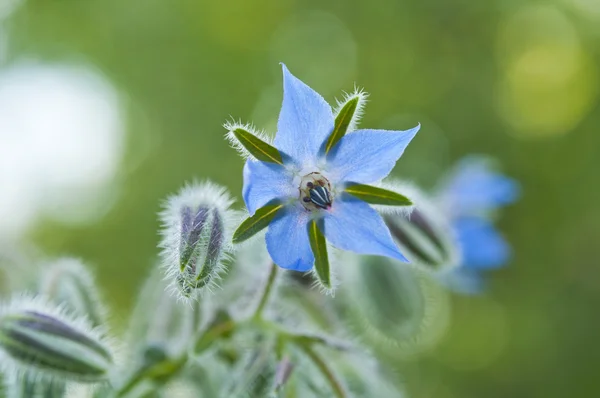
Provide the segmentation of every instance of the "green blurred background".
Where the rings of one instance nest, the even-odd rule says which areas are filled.
[[[49,256],[68,254],[82,257],[94,265],[118,327],[126,317],[135,294],[157,253],[157,215],[162,200],[188,180],[209,178],[228,187],[240,198],[242,161],[223,139],[222,123],[232,116],[274,132],[281,99],[280,62],[332,102],[357,84],[371,94],[362,127],[406,129],[421,121],[422,128],[393,173],[428,188],[461,156],[472,153],[488,154],[500,160],[505,172],[522,182],[523,199],[505,211],[499,225],[515,250],[510,266],[494,274],[489,292],[481,297],[453,297],[449,332],[435,349],[410,360],[398,358],[410,398],[508,397],[586,397],[598,395],[597,373],[600,368],[600,349],[596,345],[600,322],[595,315],[600,299],[600,272],[595,258],[600,234],[600,155],[598,78],[600,57],[600,2],[596,0],[488,0],[323,1],[309,0],[24,0],[4,0],[0,10],[0,77],[23,65],[84,68],[117,94],[119,128],[109,176],[103,180],[104,193],[85,198],[77,205],[88,210],[64,218],[79,190],[62,189],[52,212],[38,211],[18,233],[7,228],[1,237],[9,248],[17,242],[32,242]],[[47,154],[69,143],[51,136],[42,144],[36,139],[24,146]],[[79,132],[91,148],[80,161],[94,157],[98,130],[90,125]],[[4,175],[15,175],[14,167],[43,161],[36,155],[14,163],[0,163]],[[11,137],[0,120],[0,146],[10,147]],[[27,120],[36,121],[44,103],[26,112]],[[0,105],[13,102],[0,84]],[[2,196],[16,189],[3,182]]]

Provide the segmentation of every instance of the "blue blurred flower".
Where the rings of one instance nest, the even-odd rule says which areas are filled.
[[[273,144],[282,155],[283,164],[271,163],[250,159],[245,163],[243,195],[248,211],[252,215],[260,208],[274,201],[285,203],[285,209],[280,211],[270,224],[266,236],[267,248],[274,262],[283,268],[299,271],[308,271],[313,267],[314,257],[310,244],[307,230],[309,221],[318,219],[328,241],[335,247],[359,253],[386,256],[406,261],[394,242],[387,227],[380,216],[370,205],[343,192],[345,186],[349,183],[367,184],[381,180],[388,175],[408,144],[419,130],[419,126],[407,131],[359,130],[345,135],[328,152],[323,149],[334,128],[334,117],[332,109],[320,95],[290,73],[283,64],[284,98],[278,121],[278,131]]]
[[[445,208],[454,219],[461,216],[486,215],[499,207],[511,204],[518,199],[520,190],[516,181],[494,170],[491,160],[482,156],[471,155],[460,160],[449,178],[444,181],[441,190],[441,199]]]
[[[488,159],[471,156],[460,161],[453,174],[443,185],[440,195],[442,205],[450,219],[461,254],[461,262],[459,267],[443,273],[442,278],[444,283],[455,290],[465,293],[477,293],[481,291],[484,284],[482,271],[499,268],[505,265],[509,259],[511,254],[510,246],[495,228],[491,219],[494,213],[498,208],[512,203],[518,199],[520,192],[519,186],[514,180],[494,171]]]

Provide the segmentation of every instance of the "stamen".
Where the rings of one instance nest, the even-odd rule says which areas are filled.
[[[324,209],[328,209],[332,204],[330,195],[328,190],[322,186],[319,186],[314,188],[309,191],[310,196],[310,200],[317,206]]]
[[[299,201],[306,210],[311,211],[329,210],[332,206],[333,198],[331,185],[327,178],[319,172],[312,172],[302,177],[299,187]]]

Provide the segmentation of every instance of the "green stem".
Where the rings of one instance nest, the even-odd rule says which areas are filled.
[[[330,369],[321,356],[315,352],[311,346],[303,344],[296,344],[299,348],[305,352],[305,353],[317,367],[325,378],[331,387],[334,394],[337,398],[347,398],[347,395],[344,389],[331,369]]]
[[[188,356],[185,354],[180,357],[175,359],[162,361],[148,367],[141,368],[132,375],[123,386],[118,389],[116,397],[124,397],[142,382],[145,380],[159,380],[163,382],[167,381],[175,375],[177,375],[187,362]]]
[[[259,303],[254,313],[253,318],[257,319],[261,318],[263,310],[268,302],[274,286],[274,282],[276,278],[278,271],[278,267],[275,263],[271,263],[270,272],[262,293]]]
[[[212,345],[212,343],[224,335],[233,331],[245,324],[250,324],[261,325],[262,313],[267,304],[272,293],[278,270],[278,266],[272,262],[268,278],[265,284],[256,310],[251,318],[237,323],[230,319],[210,327],[197,339],[193,347],[194,353],[199,354]],[[183,354],[183,356],[167,363],[157,364],[157,368],[141,369],[132,375],[123,386],[119,388],[116,397],[122,397],[130,392],[144,380],[159,377],[164,381],[169,379],[178,374],[187,362],[188,356]],[[199,308],[195,308],[194,318],[200,315],[198,312]]]
[[[194,351],[196,355],[202,352],[212,344],[216,340],[220,337],[228,333],[233,331],[238,325],[232,320],[228,320],[226,321],[215,325],[211,327],[204,333],[197,340],[194,346]]]

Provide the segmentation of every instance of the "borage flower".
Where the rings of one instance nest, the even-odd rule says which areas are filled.
[[[439,196],[441,204],[449,218],[461,256],[460,265],[456,268],[443,273],[441,280],[452,289],[465,293],[476,293],[482,291],[484,282],[482,275],[483,271],[500,268],[508,262],[511,252],[509,245],[495,227],[492,220],[494,214],[499,208],[515,202],[519,198],[520,188],[516,181],[500,173],[494,171],[490,160],[479,156],[470,156],[461,160],[454,171],[441,187]]]
[[[278,122],[278,131],[272,144],[245,125],[227,123],[228,139],[248,157],[244,170],[243,197],[251,217],[242,223],[234,235],[234,242],[238,243],[250,237],[267,226],[266,241],[268,251],[273,261],[282,268],[305,272],[315,266],[317,276],[325,288],[332,288],[325,240],[337,248],[363,254],[382,255],[406,261],[394,242],[387,227],[378,212],[368,204],[400,206],[408,206],[412,203],[401,194],[366,184],[376,183],[388,175],[408,144],[419,130],[419,126],[407,131],[363,130],[351,131],[359,118],[367,96],[359,91],[347,96],[338,106],[334,116],[332,109],[320,95],[290,73],[283,64],[284,99]]]

